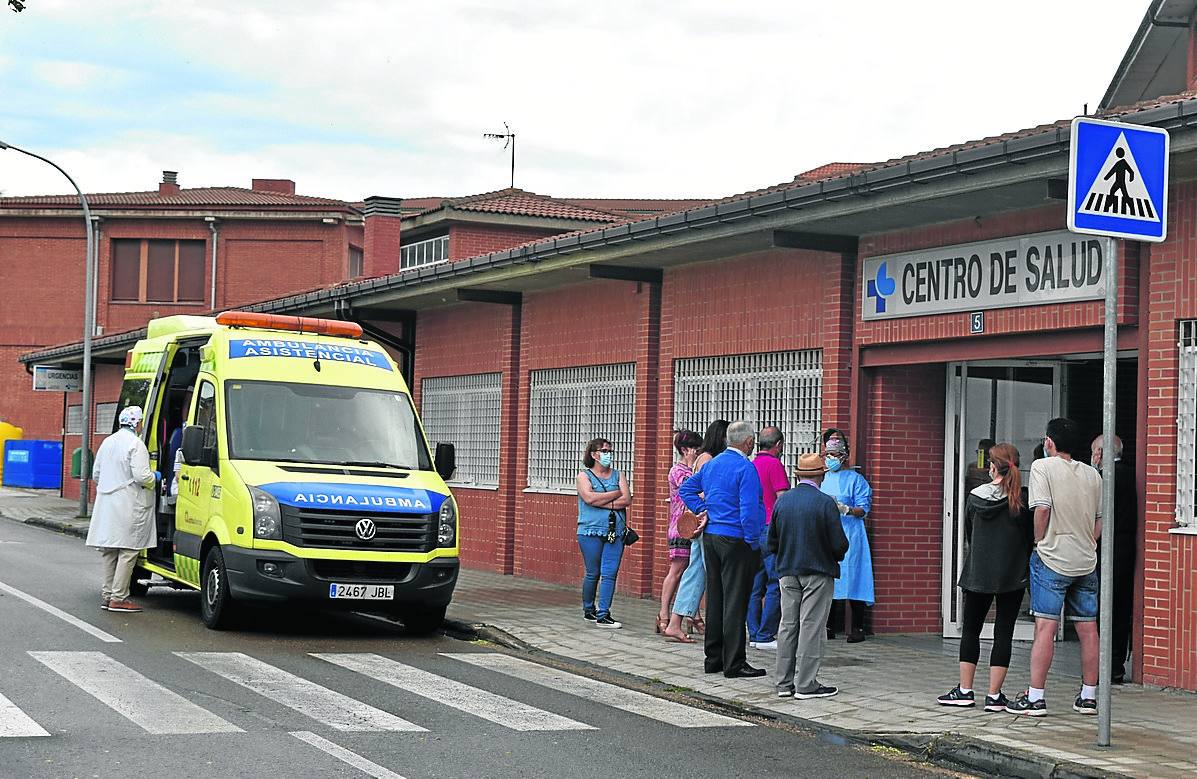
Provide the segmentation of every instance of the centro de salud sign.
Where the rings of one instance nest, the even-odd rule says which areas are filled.
[[[867,321],[998,308],[1103,299],[1105,294],[1107,260],[1116,249],[1114,239],[1081,236],[1066,230],[865,258],[862,264],[862,318]]]

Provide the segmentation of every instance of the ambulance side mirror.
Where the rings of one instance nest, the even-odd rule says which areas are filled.
[[[455,471],[455,446],[451,443],[438,443],[436,447],[435,456],[435,471],[445,480],[449,480]]]
[[[208,454],[204,447],[205,431],[202,426],[194,425],[186,425],[183,431],[181,447],[185,463],[189,465],[210,465]]]

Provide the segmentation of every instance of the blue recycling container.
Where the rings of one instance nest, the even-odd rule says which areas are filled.
[[[60,441],[28,440],[9,440],[4,443],[4,466],[2,480],[4,486],[46,489],[57,489],[61,487],[62,471],[62,445]]]

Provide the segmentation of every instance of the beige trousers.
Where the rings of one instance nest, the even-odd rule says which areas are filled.
[[[140,549],[106,548],[100,548],[103,567],[102,600],[127,600],[129,596],[129,590],[132,571],[135,562],[140,553]]]

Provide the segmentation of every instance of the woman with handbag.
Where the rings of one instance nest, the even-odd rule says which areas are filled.
[[[705,589],[706,572],[702,552],[702,532],[707,521],[704,514],[696,526],[690,548],[690,561],[680,580],[669,623],[663,633],[669,640],[682,641],[686,634],[682,629],[682,618],[690,618],[692,630],[702,634],[705,630],[705,623],[700,615],[700,605]],[[694,462],[693,473],[697,473],[704,465],[726,449],[726,435],[729,424],[728,420],[718,419],[709,425],[703,438],[702,445]]]
[[[607,439],[595,438],[587,444],[582,461],[584,468],[576,478],[579,511],[578,520],[578,541],[585,568],[582,584],[583,618],[599,627],[618,629],[623,626],[609,614],[625,543],[632,543],[632,538],[627,538],[626,508],[633,502],[623,475],[613,467],[613,444]]]
[[[694,461],[698,455],[703,440],[696,432],[689,430],[678,430],[674,437],[674,448],[681,459],[673,464],[668,474],[669,494],[669,517],[667,531],[669,567],[662,586],[661,605],[656,625],[656,633],[664,633],[679,642],[690,643],[694,642],[679,629],[673,636],[667,632],[673,599],[682,576],[690,561],[691,539],[696,527],[682,527],[687,533],[679,533],[678,522],[686,510],[680,498],[679,491],[681,484],[692,474]]]

